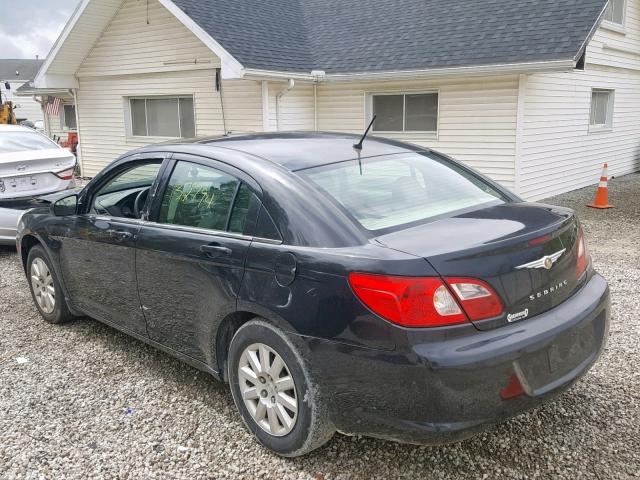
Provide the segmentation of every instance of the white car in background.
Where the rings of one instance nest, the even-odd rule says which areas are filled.
[[[0,245],[14,245],[18,220],[24,210],[30,208],[35,197],[75,187],[73,177],[76,164],[76,156],[67,149],[61,147],[45,136],[30,128],[12,125],[0,125]]]

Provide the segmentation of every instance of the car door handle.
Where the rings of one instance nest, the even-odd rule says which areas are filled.
[[[200,247],[200,251],[210,257],[216,257],[227,256],[233,253],[231,249],[223,246],[215,245],[203,245]]]
[[[129,232],[120,230],[108,230],[108,233],[110,237],[116,240],[121,241],[127,239],[133,238],[133,234]]]

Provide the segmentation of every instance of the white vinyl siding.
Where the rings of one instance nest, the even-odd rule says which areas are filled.
[[[99,1],[89,1],[83,11],[82,15],[88,21],[79,21],[63,42],[57,55],[47,71],[47,74],[56,75],[67,75],[71,72],[75,72],[83,59],[87,57],[87,50],[93,45],[103,32],[103,22],[110,20],[122,4],[122,0],[101,0]],[[139,1],[140,5],[147,2]]]
[[[588,46],[586,58],[588,63],[621,68],[640,70],[640,0],[628,0],[626,4],[624,26],[603,20],[601,28],[599,28]]]
[[[197,70],[190,72],[171,72],[162,74],[132,75],[117,78],[111,77],[81,79],[78,100],[81,122],[81,145],[86,176],[92,176],[118,156],[132,149],[157,141],[164,141],[163,137],[135,137],[128,135],[125,119],[127,99],[131,97],[163,96],[192,95],[194,99],[196,129],[198,136],[223,134],[223,124],[219,92],[214,89],[215,71]],[[261,95],[259,83],[241,80],[223,81],[225,111],[228,131],[239,132],[262,131]]]
[[[220,65],[219,59],[196,37],[163,6],[156,0],[149,0],[147,14],[147,1],[125,0],[120,8],[79,68],[77,73],[78,77],[145,73],[214,68]]]
[[[593,184],[598,180],[603,163],[608,162],[610,174],[618,176],[640,170],[640,152],[638,140],[638,127],[640,123],[640,72],[598,67],[588,64],[586,71],[580,72],[532,75],[528,78],[526,90],[525,121],[520,160],[520,193],[527,199],[536,200]],[[615,109],[611,110],[613,129],[601,128],[599,132],[590,127],[592,108],[592,93],[594,89],[604,91],[615,91]]]
[[[292,90],[290,91],[280,99],[281,119],[280,131],[312,131],[314,128],[314,107],[313,84],[297,82]],[[277,131],[276,95],[280,92],[287,86],[287,82],[268,82],[268,124],[265,128],[266,131]]]
[[[514,187],[515,146],[518,96],[518,76],[496,76],[496,77],[452,78],[427,81],[387,82],[358,82],[338,84],[319,84],[318,89],[318,116],[319,130],[362,134],[367,125],[367,100],[372,92],[398,93],[438,91],[439,95],[438,133],[417,132],[375,133],[381,136],[417,144],[439,150],[479,170],[507,187]]]

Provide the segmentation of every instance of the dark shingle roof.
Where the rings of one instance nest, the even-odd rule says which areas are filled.
[[[328,73],[347,73],[406,70],[575,59],[602,13],[607,0],[393,0],[232,0],[174,0],[175,4],[185,12],[244,66],[248,68],[302,72],[308,73],[313,69],[324,70]]]
[[[28,59],[0,59],[0,80],[6,81],[13,80],[33,80],[35,77],[40,67],[44,62],[44,60]]]

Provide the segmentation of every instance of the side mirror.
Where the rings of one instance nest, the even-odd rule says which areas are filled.
[[[54,215],[58,216],[62,216],[73,215],[77,213],[78,197],[75,193],[66,197],[60,199],[53,203],[53,211]]]

